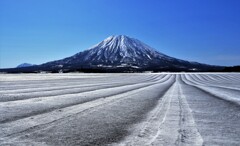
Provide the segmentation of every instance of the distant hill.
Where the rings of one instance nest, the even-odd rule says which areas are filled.
[[[158,71],[196,71],[221,71],[224,67],[205,64],[178,59],[167,55],[157,51],[149,46],[138,40],[124,35],[119,35],[117,36],[111,36],[94,46],[84,51],[78,53],[72,56],[59,60],[48,62],[40,65],[25,67],[14,69],[6,69],[5,72],[38,72],[42,71],[55,72],[63,71],[64,72],[78,71],[91,72],[127,72]]]
[[[225,67],[223,70],[225,72],[240,72],[240,66],[233,66],[229,67]]]
[[[18,68],[27,67],[34,66],[34,64],[27,63],[23,63],[19,65],[15,68]]]

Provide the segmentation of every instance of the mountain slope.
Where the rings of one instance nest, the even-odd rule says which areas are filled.
[[[136,39],[127,36],[121,35],[116,36],[111,36],[94,46],[84,51],[67,58],[55,61],[44,63],[44,64],[32,67],[28,67],[27,69],[37,71],[41,70],[52,71],[57,71],[61,70],[70,71],[89,69],[99,69],[103,70],[110,71],[122,72],[131,70],[132,71],[145,71],[149,70],[160,71],[205,71],[218,69],[221,67],[207,65],[194,62],[191,62],[174,58],[159,52],[156,50]]]

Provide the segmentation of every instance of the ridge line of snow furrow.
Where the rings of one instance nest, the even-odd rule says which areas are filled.
[[[116,87],[121,87],[129,85],[133,85],[142,84],[142,82],[139,83],[127,84],[124,83],[119,85],[114,86],[110,84],[108,85],[110,86],[101,87],[103,86],[97,86],[96,90],[95,88],[91,89],[86,89],[86,90],[82,88],[78,90],[77,89],[73,92],[72,88],[71,90],[70,88],[66,94],[65,92],[63,91],[61,89],[59,94],[54,95],[51,91],[47,92],[45,92],[43,93],[47,95],[41,96],[43,95],[34,95],[34,93],[25,93],[25,94],[23,93],[19,95],[18,93],[18,95],[14,95],[14,93],[11,97],[11,94],[5,94],[5,100],[6,98],[7,100],[5,101],[4,98],[4,93],[2,96],[1,94],[0,103],[2,102],[7,102],[8,102],[20,100],[24,100],[34,98],[48,97],[52,96],[72,94],[88,92],[93,91],[104,89]],[[147,81],[151,83],[156,82],[157,82],[165,80],[165,78],[169,77],[171,76],[167,75],[165,76],[160,76],[158,80],[157,79],[151,80],[153,81],[149,80]],[[45,93],[51,93],[50,95]],[[63,94],[60,92],[64,92],[64,93],[65,94]],[[13,100],[9,100],[12,98],[13,98]],[[43,94],[41,91],[40,94]],[[81,90],[83,91],[78,91]],[[68,93],[69,92],[71,93]]]
[[[17,86],[30,86],[32,87],[35,83],[36,85],[37,86],[42,85],[43,87],[46,83],[47,85],[50,84],[62,84],[62,82],[64,82],[68,81],[68,83],[72,83],[70,84],[77,83],[83,81],[87,81],[91,79],[95,80],[97,82],[102,82],[106,80],[106,78],[109,79],[109,77],[105,76],[107,77],[99,78],[81,78],[81,76],[78,78],[68,78],[64,79],[58,78],[60,79],[55,79],[54,81],[48,80],[35,80],[33,85],[32,83],[31,85],[31,81],[27,80],[20,80],[18,85],[16,82],[17,81],[13,81],[12,85]],[[132,78],[134,79],[138,77],[150,78],[157,76],[158,75],[153,75],[145,76],[139,75],[133,76],[135,75],[132,75],[128,76],[128,78]],[[110,77],[111,80],[116,80],[116,82],[118,78],[122,78],[121,76],[113,76],[115,77]],[[22,85],[22,82],[25,81],[28,84],[26,85]],[[2,82],[2,85],[0,87],[8,85],[9,84],[4,84],[4,82]],[[126,79],[124,77],[123,80],[128,80]]]
[[[239,78],[237,74],[235,74],[233,75],[229,76],[231,75],[224,75],[224,76],[229,78],[230,80],[231,78],[231,81],[237,82],[235,81],[240,82],[240,76]],[[238,74],[239,74],[239,73],[238,72]]]
[[[12,90],[8,90],[0,91],[0,93],[5,94],[17,92],[18,93],[23,93],[43,91],[51,91],[55,90],[70,89],[82,87],[86,87],[99,86],[107,85],[120,84],[120,83],[123,84],[122,80],[121,82],[117,81],[119,82],[103,83],[95,84],[79,85],[79,84],[67,86],[53,87],[48,87],[38,88],[22,89]],[[144,79],[133,82],[129,81],[126,82],[126,84],[136,84],[142,82],[146,82],[151,81],[156,79],[156,77],[154,78]],[[164,77],[163,75],[162,78]]]
[[[195,80],[198,80],[200,82],[206,82],[206,79],[201,76],[198,76],[198,74],[195,74],[191,76],[197,79]]]
[[[196,80],[202,83],[205,83],[208,82],[206,83],[217,84],[215,83],[220,81],[214,78],[210,77],[211,76],[206,74],[202,75],[198,74],[194,74],[191,76],[195,77]],[[203,78],[204,77],[206,78]],[[214,79],[216,80],[213,80]]]
[[[236,94],[235,96],[229,95],[227,95],[231,93],[230,92],[228,93],[225,92],[224,94],[224,91],[222,89],[217,91],[213,91],[215,90],[210,88],[212,87],[207,86],[209,87],[206,87],[199,85],[193,83],[186,78],[185,79],[185,75],[182,76],[182,81],[186,84],[194,87],[199,89],[204,92],[216,98],[223,100],[227,102],[230,102],[239,106],[240,104],[240,98],[238,98],[240,97],[235,98]],[[237,95],[239,96],[239,94]]]
[[[207,74],[202,75],[201,73],[201,75],[197,74],[191,74],[191,76],[192,76],[199,81],[204,82],[208,82],[212,83],[217,81],[219,80],[213,80],[207,76],[205,75]]]
[[[71,94],[69,95],[83,93],[93,91],[104,89],[117,87],[121,87],[129,85],[134,85],[143,84],[141,83],[136,83],[128,84],[122,83],[124,84],[115,85],[111,84],[103,86],[93,86],[92,88],[88,87],[82,88],[73,89],[59,90],[50,91],[42,92],[34,92],[28,93],[14,94],[2,94],[0,98],[0,103],[3,102],[8,102],[20,100],[23,100],[37,98],[53,96],[62,95],[66,95]],[[147,81],[147,82],[152,83],[162,81],[168,76],[163,76],[165,77],[161,78],[158,80]]]
[[[183,92],[183,88],[181,84],[182,82],[182,77],[180,74],[178,79],[179,91],[179,97],[178,97],[180,105],[181,111],[180,121],[181,121],[180,125],[181,125],[179,133],[180,134],[179,141],[179,145],[189,145],[202,146],[204,141],[198,129],[192,113],[192,109],[190,107],[186,98],[186,97]]]
[[[147,118],[135,128],[136,129],[132,134],[127,137],[123,141],[116,145],[124,146],[127,145],[140,145],[142,144],[151,145],[158,136],[160,131],[158,128],[164,123],[168,112],[170,107],[171,95],[169,98],[168,96],[169,92],[173,93],[173,89],[175,85],[176,79],[175,79],[174,83],[167,89],[159,102],[155,108],[149,113]],[[156,128],[158,129],[156,134]],[[163,117],[161,116],[162,114],[163,116]]]
[[[214,82],[219,81],[211,75],[207,74],[205,75]],[[198,73],[197,76],[200,76]]]
[[[45,82],[47,83],[41,83],[41,81],[39,81],[39,85],[32,86],[32,85],[27,83],[27,81],[24,85],[20,85],[24,87],[22,88],[16,88],[16,86],[15,84],[12,88],[8,87],[9,88],[11,89],[7,89],[8,90],[12,90],[19,89],[17,90],[25,89],[29,89],[30,86],[32,90],[33,89],[44,88],[49,87],[62,85],[60,86],[63,87],[67,84],[76,85],[80,85],[78,84],[83,82],[86,83],[87,81],[88,80],[81,81],[83,80],[75,81],[74,82],[74,83],[67,81],[69,80],[64,80],[63,82],[57,81],[55,83],[51,83]],[[136,80],[136,77],[132,76],[131,77],[124,79],[121,80],[124,81],[129,82],[129,80]],[[100,83],[106,82],[106,79],[102,79],[101,81],[95,81],[95,84],[98,83],[102,84]],[[154,76],[146,77],[143,79],[150,79],[155,78],[158,76],[156,75]],[[120,82],[116,79],[112,80],[111,78],[111,82]],[[6,92],[6,84],[5,86],[4,84],[4,88],[0,88],[2,90],[4,89]],[[143,80],[142,78],[141,80]],[[114,81],[115,80],[117,81]],[[15,89],[12,89],[13,88]]]
[[[26,80],[27,78],[28,83],[38,84],[39,82],[48,83],[55,83],[55,82],[67,80],[72,81],[80,80],[97,79],[100,81],[104,79],[102,78],[107,78],[108,76],[106,75],[102,76],[98,76],[98,74],[91,75],[89,74],[79,74],[76,76],[75,76],[72,74],[67,74],[63,77],[58,74],[52,74],[48,76],[41,76],[41,74],[33,74],[32,76],[27,74],[21,74],[24,76],[20,76],[23,78],[16,78],[15,80],[11,80],[11,78],[9,78],[5,79],[0,78],[0,80],[2,79],[2,82],[9,85],[12,84],[17,84],[21,85],[21,82]],[[119,77],[122,75],[113,75],[115,76],[111,76],[111,78]],[[31,79],[34,78],[33,80]],[[38,78],[40,79],[35,79]]]
[[[87,81],[87,79],[96,79],[94,78],[83,78],[67,79],[55,79],[54,81],[50,79],[51,80],[39,80],[31,81],[27,80],[27,77],[26,80],[20,81],[22,80],[18,81],[14,81],[13,83],[9,84],[2,82],[3,83],[0,87],[1,88],[6,86],[23,87],[28,87],[43,86],[47,85],[62,84],[61,82],[65,82],[67,81],[71,84],[77,83],[83,81]],[[99,82],[103,81],[105,80],[101,79],[97,80]],[[23,85],[22,82],[27,83]],[[18,82],[20,83],[17,83]]]
[[[203,146],[204,145],[238,145],[240,141],[239,136],[239,114],[240,106],[235,103],[228,101],[225,100],[208,93],[207,92],[196,87],[191,85],[189,85],[184,82],[182,82],[183,92],[189,102],[190,107],[193,109],[193,113],[198,127],[204,140]]]
[[[219,85],[214,85],[217,83],[214,84],[210,83],[198,82],[200,81],[193,79],[195,78],[191,78],[191,80],[188,79],[188,81],[194,84],[202,86],[206,86],[216,88],[220,88],[225,90],[229,90],[237,92],[240,92],[240,88],[234,87],[225,86]],[[188,75],[188,77],[191,77],[191,75]]]
[[[220,78],[221,79],[223,80],[221,81],[235,81],[230,78],[224,75],[215,74],[214,76],[216,76]]]
[[[142,127],[140,132],[139,135],[141,137],[142,137],[146,134],[147,128],[148,127],[150,123],[152,123],[161,111],[163,109],[163,105],[164,105],[166,101],[167,103],[168,98],[166,98],[166,94],[170,91],[168,90],[172,90],[170,89],[173,88],[174,85],[176,81],[174,81],[174,82],[170,87],[170,88],[167,89],[164,94],[162,98],[160,103],[159,103],[160,105],[155,108],[157,109],[153,109],[157,111],[155,112],[153,112],[153,113],[150,118],[150,119],[147,120],[145,125],[143,126],[145,127]]]
[[[205,77],[205,74],[204,76],[200,75],[198,77],[198,74],[192,74],[187,76],[190,78],[191,78],[191,80],[197,83],[203,84],[207,84],[206,83],[210,85],[213,83],[214,83],[214,82],[208,81],[210,80],[206,81],[208,80],[202,77]],[[217,82],[219,81],[215,81],[216,84],[216,82]]]
[[[138,146],[145,145],[182,145],[180,144],[187,145],[185,144],[201,146],[203,141],[200,134],[197,129],[190,109],[186,100],[182,95],[181,88],[178,79],[175,78],[175,82],[165,92],[161,99],[154,109],[150,111],[146,119],[139,124],[137,124],[132,128],[133,130],[132,134],[128,136],[123,140],[118,143],[112,145],[118,145],[122,146],[129,145],[140,145]],[[180,125],[169,131],[166,129],[170,129],[166,127],[168,123],[177,119],[172,119],[171,114],[176,113],[172,108],[174,107],[178,109],[178,114],[177,125]],[[175,132],[175,140],[171,139],[173,132]],[[162,132],[167,132],[167,134]],[[168,134],[171,133],[171,135]]]
[[[233,77],[234,76],[229,77],[231,76],[226,76],[232,79],[227,82],[240,82],[240,81],[239,77],[238,79],[237,76]]]
[[[171,99],[167,110],[165,113],[165,119],[161,124],[157,133],[149,143],[149,145],[192,145],[201,146],[203,142],[202,138],[198,130],[194,121],[193,115],[191,114],[191,110],[188,105],[187,101],[185,97],[182,93],[181,88],[179,81],[180,76],[178,75],[176,79],[175,86],[169,96],[170,96]],[[175,108],[179,109],[178,110],[178,119],[174,125],[169,124],[169,122],[171,122],[177,119],[173,119],[171,115],[176,113]],[[175,132],[175,142],[174,139],[174,130]],[[176,124],[177,124],[179,125],[175,128]],[[164,135],[165,139],[162,139]],[[174,127],[175,129],[171,129]],[[168,133],[164,133],[164,131],[166,132]],[[169,132],[171,132],[170,136]]]
[[[223,76],[228,76],[229,77],[234,81],[238,80],[239,81],[240,81],[240,77],[239,77],[235,74],[230,74],[232,75],[226,74]]]
[[[222,79],[216,78],[216,76],[212,74],[208,74],[202,75],[196,74],[196,76],[204,77],[202,76],[204,76],[210,80],[206,80],[203,82],[214,84],[219,84],[220,82],[220,84],[224,82],[232,82],[233,80],[224,79],[220,78]],[[225,76],[224,75],[220,75],[223,76],[225,79]]]
[[[174,92],[176,80],[175,81],[175,82],[170,92],[170,97],[166,97],[170,99],[166,101],[167,103],[167,107],[165,112],[163,113],[164,115],[161,121],[160,120],[158,126],[157,124],[158,129],[156,134],[149,140],[148,145],[152,145],[156,140],[160,134],[161,133],[161,129],[160,128],[162,124],[166,121],[167,115],[169,111],[171,103],[172,97],[173,92]],[[169,94],[168,92],[165,94]],[[160,111],[162,109],[161,107]]]
[[[240,88],[233,87],[229,87],[225,86],[212,84],[210,83],[206,83],[200,82],[194,79],[194,77],[193,79],[191,75],[186,75],[192,79],[189,79],[186,77],[187,80],[192,83],[198,85],[202,86],[206,86],[216,88],[220,88],[226,90],[231,90],[236,92],[240,92]]]
[[[137,87],[127,88],[127,90],[121,90],[116,93],[116,91],[112,93],[108,93],[106,91],[108,90],[112,90],[113,92],[113,88],[109,89],[102,89],[104,92],[105,90],[104,95],[101,95],[94,97],[92,92],[88,92],[88,94],[91,94],[91,98],[86,98],[86,97],[82,99],[77,98],[75,99],[80,101],[75,101],[74,103],[70,101],[67,105],[65,102],[65,100],[61,101],[59,96],[51,100],[55,100],[58,99],[58,103],[54,103],[54,107],[51,103],[50,107],[46,108],[45,108],[41,111],[39,111],[39,108],[35,111],[28,112],[22,115],[18,115],[13,117],[5,118],[4,120],[0,120],[0,124],[18,120],[23,118],[30,117],[30,116],[44,113],[58,109],[74,105],[80,104],[98,99],[98,98],[102,98],[110,96],[117,96],[115,95],[126,93],[134,90],[141,89],[145,87],[151,86],[157,84],[161,84],[171,80],[171,76],[165,80],[161,82],[151,83],[143,83],[140,87],[140,85]],[[17,102],[17,103],[10,106],[7,102],[5,108],[8,109],[4,114],[4,117],[6,117],[7,112],[16,108],[16,104],[21,104]],[[40,104],[40,103],[38,104],[30,101],[26,101],[24,102],[31,103],[31,106],[35,107],[36,106]],[[30,108],[28,104],[23,107],[27,107]],[[1,105],[0,107],[4,109],[3,105],[0,104]],[[103,93],[102,91],[98,91],[98,93]],[[50,102],[49,101],[49,99],[44,103],[47,104],[46,102]],[[64,105],[60,103],[64,101]],[[125,89],[126,89],[125,85],[124,88]],[[26,100],[30,100],[32,99],[28,99]],[[119,90],[119,88],[116,89]],[[108,94],[106,95],[105,95],[106,93]],[[72,96],[71,99],[73,98]],[[67,98],[69,98],[68,96]]]
[[[30,130],[43,125],[47,125],[51,123],[55,122],[64,118],[69,118],[69,116],[74,116],[75,114],[79,114],[86,111],[86,110],[90,110],[96,107],[105,105],[106,104],[118,101],[119,100],[123,100],[126,98],[130,98],[131,95],[136,95],[139,91],[142,92],[144,91],[142,89],[148,88],[152,88],[154,86],[159,86],[159,84],[152,84],[154,85],[146,86],[129,92],[132,92],[130,93],[125,93],[113,96],[102,98],[89,102],[84,103],[79,107],[79,105],[76,105],[69,107],[62,108],[62,114],[63,114],[62,118],[58,118],[57,119],[56,114],[53,113],[56,112],[58,113],[58,111],[52,111],[51,112],[54,117],[56,117],[56,119],[52,121],[44,116],[44,114],[48,114],[50,113],[45,113],[40,115],[36,115],[33,117],[44,117],[52,122],[43,123],[45,124],[36,125],[33,127],[28,125],[29,127],[25,130],[10,134],[7,134],[7,136],[5,131],[5,133],[6,137],[13,136],[17,134],[21,134],[23,132],[27,132],[25,131]],[[15,124],[21,120],[30,121],[28,120],[40,119],[44,122],[45,121],[40,118],[33,118],[27,117],[29,118],[26,118],[11,122],[12,123],[5,123],[6,126],[15,122],[16,123],[12,125],[16,125],[20,127],[22,126],[18,124]],[[79,112],[77,108],[80,108],[80,109],[83,108],[83,110]],[[68,109],[70,112],[69,114],[67,111]],[[0,125],[1,127],[3,124]],[[24,122],[21,123],[24,124]],[[35,124],[34,121],[33,124]],[[66,114],[65,116],[63,115]],[[38,122],[40,121],[35,121]],[[71,112],[72,110],[72,114]],[[31,121],[30,123],[32,123]],[[13,128],[14,130],[14,127]]]
[[[179,127],[177,141],[176,139],[175,144],[179,146],[183,144],[182,142],[184,139],[185,134],[184,133],[184,126],[183,128],[184,120],[185,120],[184,117],[185,115],[183,111],[183,107],[182,102],[183,102],[180,96],[182,96],[180,92],[180,90],[178,90],[178,97],[177,97],[179,105],[179,121],[178,123]]]
[[[235,83],[236,79],[232,78],[229,78],[227,75],[223,74],[212,74],[210,75],[217,79],[218,83],[227,82],[233,82],[234,81]]]

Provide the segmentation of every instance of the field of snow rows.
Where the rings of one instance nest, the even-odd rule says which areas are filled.
[[[168,73],[158,73],[154,74],[150,73],[112,74],[81,74],[74,73],[70,74],[0,74],[0,145],[51,145],[62,146],[79,145],[99,145],[134,146],[187,145],[191,146],[198,145],[240,145],[240,74],[226,73],[184,73],[180,74]]]

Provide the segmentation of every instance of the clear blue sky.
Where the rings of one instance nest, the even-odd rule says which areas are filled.
[[[0,0],[0,68],[13,67],[25,62],[36,64],[40,64],[45,62],[64,58],[86,49],[101,41],[111,35],[124,34],[138,39],[142,41],[163,53],[175,57],[192,61],[218,65],[240,65],[240,0]]]

